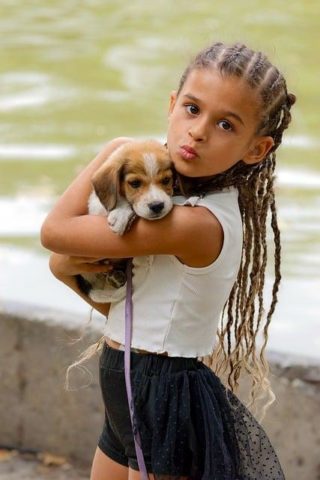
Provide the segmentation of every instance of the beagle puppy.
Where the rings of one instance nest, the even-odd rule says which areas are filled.
[[[105,215],[112,231],[122,236],[129,228],[137,216],[149,220],[157,220],[168,214],[172,208],[173,182],[173,173],[172,164],[166,147],[157,141],[153,140],[139,141],[135,140],[126,143],[117,148],[94,174],[92,178],[93,189],[88,201],[88,213],[94,215]],[[101,262],[113,264],[114,268],[110,273],[86,274],[78,275],[77,280],[79,288],[96,302],[105,303],[117,301],[125,296],[126,270],[126,259],[106,259]]]

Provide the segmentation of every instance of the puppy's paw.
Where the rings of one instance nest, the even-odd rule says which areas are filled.
[[[123,236],[131,219],[134,215],[133,210],[129,207],[121,208],[116,208],[108,214],[108,223],[113,232]]]

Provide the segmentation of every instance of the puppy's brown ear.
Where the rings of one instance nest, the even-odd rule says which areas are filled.
[[[120,179],[124,163],[124,159],[120,152],[115,151],[95,173],[92,178],[92,182],[94,190],[100,201],[107,210],[110,211],[115,208],[120,191]]]

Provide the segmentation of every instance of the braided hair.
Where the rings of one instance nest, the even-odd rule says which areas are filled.
[[[296,97],[288,92],[284,77],[263,53],[254,51],[239,42],[229,46],[218,42],[201,51],[184,71],[179,84],[178,96],[191,70],[213,68],[224,75],[238,77],[246,81],[250,88],[257,91],[261,104],[259,121],[257,126],[256,135],[273,137],[274,145],[266,157],[257,164],[249,165],[241,160],[225,172],[206,178],[188,178],[181,175],[177,176],[177,190],[186,195],[195,194],[201,195],[235,185],[239,192],[239,204],[243,227],[243,247],[240,267],[237,278],[224,307],[218,332],[218,344],[212,355],[202,359],[218,374],[226,374],[229,386],[233,392],[238,388],[240,374],[245,371],[250,374],[252,380],[249,405],[257,409],[256,401],[260,398],[264,400],[263,414],[275,398],[268,379],[269,369],[264,353],[268,339],[268,329],[278,298],[278,293],[281,276],[280,269],[281,249],[274,190],[274,174],[276,163],[276,150],[281,143],[283,133],[291,121],[290,107],[295,103]],[[265,313],[263,295],[267,259],[267,221],[269,211],[274,241],[274,280],[272,290],[272,298],[269,310]],[[257,337],[261,332],[263,336],[263,343],[258,353],[256,343]]]

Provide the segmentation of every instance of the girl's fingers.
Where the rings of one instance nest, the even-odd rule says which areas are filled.
[[[71,276],[83,273],[107,273],[113,270],[112,265],[101,264],[93,263],[88,262],[88,257],[74,257],[66,255],[60,254],[52,254],[50,257],[50,265],[51,271],[53,271],[60,275]],[[91,260],[97,261],[96,258]]]
[[[109,264],[109,259],[103,259],[88,257],[63,256],[63,268],[66,274],[74,275],[84,273],[107,273],[113,270],[112,264]],[[101,260],[106,261],[102,264]]]

